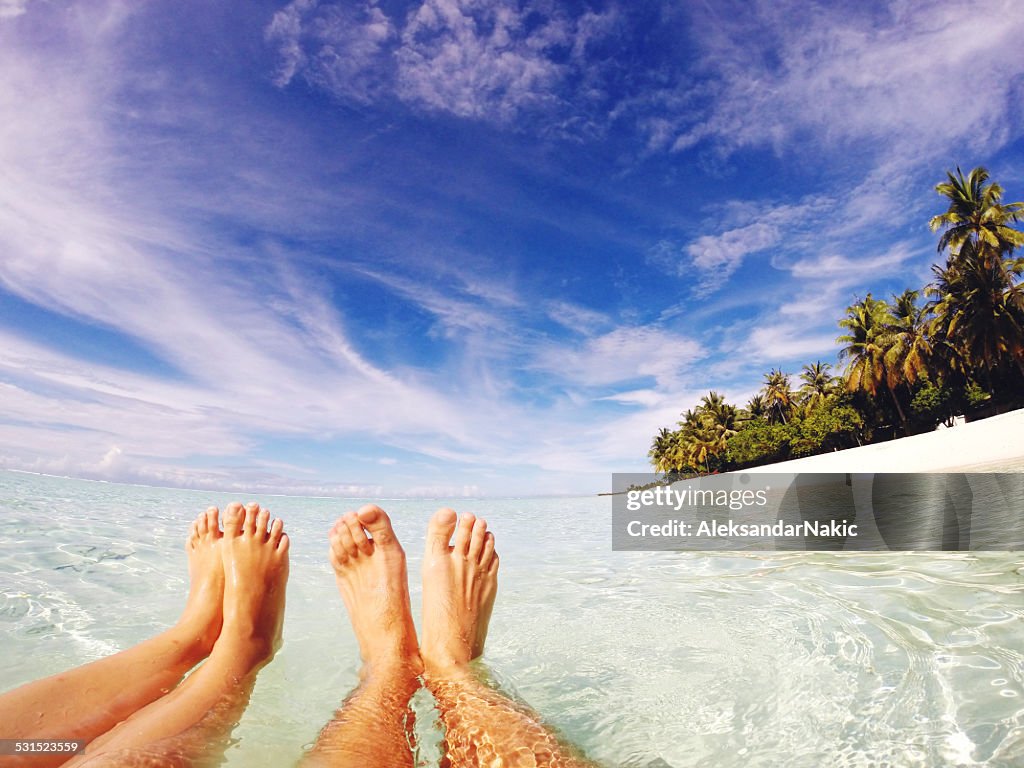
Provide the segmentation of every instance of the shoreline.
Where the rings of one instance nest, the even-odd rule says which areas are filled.
[[[1024,408],[978,421],[935,430],[931,432],[834,452],[805,457],[736,471],[746,473],[797,473],[802,472],[823,473],[938,472],[1024,461]]]

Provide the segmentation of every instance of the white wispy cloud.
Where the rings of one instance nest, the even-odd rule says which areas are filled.
[[[709,73],[717,79],[718,91],[707,118],[676,137],[676,149],[685,148],[707,136],[730,147],[771,145],[780,151],[805,136],[826,145],[872,140],[881,154],[910,152],[914,156],[947,149],[952,143],[963,142],[972,147],[1003,143],[1012,129],[1005,121],[1008,104],[1021,98],[1013,83],[1024,70],[1024,60],[1016,53],[1024,26],[1024,13],[1014,0],[939,0],[916,3],[889,3],[877,8],[794,2],[742,4],[742,14],[695,6],[698,23],[703,20],[701,40]]]
[[[378,495],[385,486],[354,477],[341,465],[338,483],[313,480],[310,468],[271,460],[276,440],[305,440],[329,449],[355,435],[386,452],[390,448],[457,466],[538,466],[547,456],[533,452],[534,445],[556,445],[562,461],[595,469],[586,456],[592,449],[565,439],[563,425],[586,421],[585,415],[558,402],[549,410],[521,406],[514,370],[517,361],[532,365],[529,326],[556,315],[590,333],[611,325],[603,314],[565,300],[526,300],[508,283],[467,273],[436,283],[366,269],[362,274],[434,316],[451,358],[442,371],[421,372],[374,363],[352,326],[372,326],[372,304],[337,305],[317,271],[303,269],[287,250],[234,244],[207,229],[202,220],[212,215],[243,221],[254,215],[249,196],[184,185],[154,167],[146,185],[124,184],[123,168],[137,168],[136,148],[106,121],[118,109],[118,24],[108,24],[109,38],[82,21],[82,36],[66,32],[87,66],[69,66],[17,45],[0,49],[0,108],[10,117],[0,125],[0,170],[11,183],[0,186],[0,287],[49,311],[128,339],[174,369],[172,375],[129,370],[91,360],[86,352],[33,340],[6,321],[0,329],[0,384],[6,409],[0,428],[0,466],[125,481],[218,489]],[[473,482],[458,485],[408,482],[403,490],[425,494],[477,492]],[[617,364],[615,347],[625,350],[630,339],[597,341],[594,350],[604,363]],[[602,371],[602,361],[591,360],[568,377],[573,386],[586,386],[585,370]],[[246,150],[239,144],[233,171],[248,177]],[[274,184],[274,165],[261,164],[260,190]],[[693,349],[683,340],[665,335],[679,353]],[[549,372],[542,389],[564,381]],[[650,369],[661,380],[673,365]],[[501,457],[493,455],[496,442],[505,446]],[[659,351],[655,340],[643,348]]]
[[[549,303],[545,309],[547,315],[552,320],[570,331],[579,332],[590,335],[613,324],[611,319],[604,313],[564,300],[557,300]]]
[[[674,387],[683,375],[703,354],[703,349],[699,342],[676,333],[651,326],[630,327],[625,326],[588,339],[582,344],[554,345],[540,352],[536,364],[540,369],[556,373],[562,379],[584,387],[599,387],[651,377],[661,387]]]
[[[748,255],[765,251],[779,242],[782,236],[782,232],[777,225],[764,221],[757,221],[745,226],[725,231],[716,235],[703,235],[686,247],[686,251],[689,257],[689,263],[701,276],[697,289],[698,295],[706,295],[725,283]]]
[[[829,333],[810,330],[804,325],[796,322],[783,322],[771,325],[760,325],[754,328],[741,346],[742,350],[749,360],[766,361],[776,366],[795,359],[803,359],[830,358],[835,352],[835,338],[838,333]]]
[[[116,171],[130,147],[120,146],[101,120],[112,46],[73,37],[97,68],[69,68],[9,49],[0,55],[0,106],[8,117],[0,130],[0,172],[13,183],[0,185],[0,287],[50,311],[123,334],[174,367],[178,376],[167,378],[117,369],[31,342],[12,329],[4,330],[0,366],[10,418],[0,437],[6,464],[30,462],[30,453],[45,458],[46,467],[140,480],[147,462],[199,456],[251,456],[266,437],[288,435],[324,439],[341,434],[373,434],[383,442],[449,458],[479,456],[470,399],[382,369],[368,361],[345,330],[345,316],[325,297],[323,287],[290,269],[287,262],[267,260],[250,251],[210,253],[202,227],[164,216],[162,209],[202,208],[195,191],[162,184],[148,199],[118,194]],[[424,444],[424,433],[439,438]]]
[[[865,274],[869,274],[874,278],[903,271],[907,261],[914,257],[924,262],[924,256],[908,242],[898,242],[882,253],[855,258],[835,253],[830,253],[810,258],[800,259],[787,268],[793,276],[800,279],[826,282],[832,287],[842,287],[863,283]]]
[[[364,462],[398,473],[412,455],[445,465],[444,478],[409,482],[407,491],[431,495],[478,492],[476,479],[451,478],[451,468],[603,472],[642,460],[651,436],[722,377],[746,393],[743,367],[828,355],[834,348],[836,310],[869,280],[900,275],[921,254],[920,243],[905,233],[891,250],[861,239],[871,227],[905,227],[916,169],[953,145],[997,147],[1020,133],[1010,116],[1019,105],[1021,15],[1014,4],[953,2],[897,6],[872,16],[821,6],[793,21],[792,6],[753,5],[748,13],[725,13],[658,73],[637,72],[637,94],[620,83],[621,102],[612,105],[595,44],[635,33],[612,2],[602,14],[541,1],[423,0],[400,12],[392,2],[289,2],[263,30],[278,67],[263,72],[281,88],[314,87],[354,105],[404,101],[405,108],[489,122],[501,129],[550,131],[562,126],[633,124],[640,138],[631,158],[700,144],[724,163],[741,147],[800,156],[801,147],[864,151],[837,173],[788,200],[772,186],[758,202],[745,199],[682,211],[666,225],[625,195],[605,201],[636,212],[632,231],[593,212],[571,220],[548,197],[503,216],[576,235],[587,225],[622,250],[642,251],[648,232],[669,233],[648,260],[705,294],[755,262],[780,283],[716,308],[745,314],[723,337],[708,327],[709,303],[688,301],[653,326],[659,308],[645,291],[631,314],[607,294],[587,305],[585,285],[538,287],[527,258],[495,277],[489,244],[466,237],[480,253],[449,259],[417,241],[422,231],[453,229],[467,209],[434,200],[400,202],[401,185],[363,186],[363,177],[382,156],[340,153],[313,130],[287,130],[240,105],[207,116],[189,87],[124,57],[135,5],[90,3],[63,17],[69,44],[38,52],[12,32],[45,3],[0,2],[0,148],[0,287],[19,298],[87,326],[106,329],[164,362],[174,375],[140,373],[102,364],[66,345],[47,345],[13,321],[0,324],[0,387],[6,407],[0,431],[0,465],[141,482],[370,495],[385,487],[338,467],[338,483],[319,482],[308,466],[268,458],[281,438],[329,446],[361,438],[385,453]],[[418,319],[413,329],[375,327],[372,303],[337,299],[353,274]],[[426,328],[435,371],[388,360],[389,344]],[[346,234],[362,229],[405,239],[402,260],[370,250],[348,258]],[[457,192],[489,215],[508,206],[508,187],[482,186]],[[159,116],[120,98],[127,82],[161,100]],[[574,198],[592,193],[589,177],[564,181]],[[701,39],[709,46],[694,70],[686,59]],[[420,221],[422,228],[391,235],[402,217]],[[307,140],[316,146],[305,157],[308,167],[292,165]],[[302,252],[311,240],[331,269]],[[769,314],[748,318],[788,290]],[[521,171],[556,177],[562,168],[526,169]]]
[[[693,283],[693,293],[699,297],[705,297],[723,287],[749,256],[768,253],[783,244],[789,249],[808,245],[811,226],[824,220],[826,213],[835,206],[828,198],[813,197],[795,203],[759,204],[737,200],[718,207],[712,225],[717,231],[699,236],[684,246],[665,240],[660,241],[648,251],[647,261],[671,274],[684,278]]]
[[[25,13],[29,0],[0,0],[0,20],[7,19],[12,19]]]

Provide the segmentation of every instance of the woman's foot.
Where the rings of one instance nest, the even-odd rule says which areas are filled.
[[[214,654],[227,643],[239,662],[254,667],[263,664],[272,657],[281,644],[289,561],[288,557],[289,539],[283,531],[283,522],[277,518],[270,523],[269,511],[252,502],[245,508],[234,502],[224,510],[224,530],[220,545],[225,578],[223,627]]]
[[[488,626],[497,590],[498,557],[495,551],[495,536],[487,530],[487,521],[465,512],[459,520],[453,510],[444,508],[437,511],[429,522],[423,568],[423,638],[421,653],[428,673],[463,667],[482,654]]]
[[[345,604],[360,647],[362,659],[369,671],[401,668],[418,675],[421,669],[415,630],[411,614],[405,554],[395,535],[388,515],[376,505],[365,505],[356,512],[349,512],[337,520],[329,534],[331,563],[334,569],[338,588]]]
[[[185,609],[176,626],[180,630],[187,643],[195,643],[202,656],[208,655],[220,633],[223,621],[224,571],[220,545],[222,536],[219,525],[219,513],[217,507],[210,507],[193,521],[185,546],[189,562],[190,590]]]

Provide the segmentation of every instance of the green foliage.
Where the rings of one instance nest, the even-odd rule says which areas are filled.
[[[971,382],[965,389],[965,395],[966,403],[969,408],[976,408],[990,401],[991,395],[975,382]]]
[[[928,381],[916,391],[911,401],[910,407],[917,423],[923,426],[934,426],[941,422],[948,421],[955,415],[957,399],[951,389],[944,386],[940,386]]]
[[[752,420],[728,441],[727,459],[730,464],[739,467],[783,461],[789,457],[791,441],[798,436],[798,428],[791,424],[771,423],[762,419]]]
[[[852,447],[858,445],[858,437],[864,425],[864,420],[860,413],[850,405],[836,400],[830,400],[822,407],[812,412],[799,423],[799,433],[791,442],[791,449],[794,456],[808,455]]]

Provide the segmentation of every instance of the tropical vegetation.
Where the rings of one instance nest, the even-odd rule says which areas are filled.
[[[853,302],[838,323],[842,333],[837,339],[839,370],[821,360],[805,365],[795,378],[778,367],[765,374],[762,388],[742,407],[731,406],[719,392],[709,391],[694,408],[685,411],[675,429],[661,428],[648,453],[655,470],[671,475],[694,475],[736,469],[866,444],[933,429],[961,414],[974,419],[1024,405],[1024,259],[1014,255],[1024,243],[1024,233],[1012,226],[1024,219],[1024,202],[1003,203],[1003,188],[980,166],[965,176],[959,168],[935,187],[949,207],[928,221],[932,231],[941,232],[937,246],[945,261],[932,267],[933,280],[921,290],[908,289],[886,301],[869,293]]]

